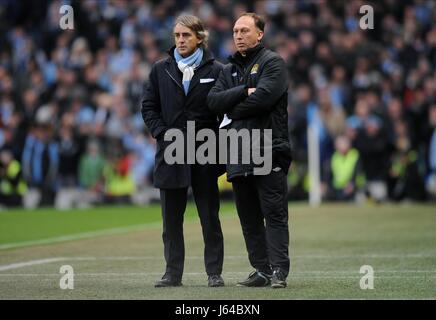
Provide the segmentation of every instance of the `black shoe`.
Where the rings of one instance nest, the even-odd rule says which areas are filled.
[[[162,287],[175,287],[182,286],[181,279],[182,278],[176,277],[175,277],[169,274],[165,274],[162,278],[163,279],[159,280],[155,283],[155,287],[157,288]]]
[[[271,274],[265,273],[267,272],[262,272],[258,270],[254,270],[256,271],[251,272],[246,280],[241,281],[237,283],[237,286],[254,287],[262,287],[270,285],[271,279]]]
[[[277,268],[275,269],[274,270],[271,279],[271,287],[274,288],[285,288],[287,285],[286,281],[286,277],[284,273],[278,268]]]
[[[208,277],[208,286],[211,287],[223,287],[225,284],[223,278],[222,279],[221,275],[211,275],[209,276]]]

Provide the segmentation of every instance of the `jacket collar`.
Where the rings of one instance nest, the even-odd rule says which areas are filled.
[[[229,61],[233,63],[237,63],[243,66],[245,66],[249,65],[261,50],[264,49],[264,44],[260,43],[254,47],[247,50],[246,55],[245,57],[241,55],[241,53],[237,51],[236,53],[228,58]]]
[[[203,58],[200,64],[197,68],[198,69],[204,65],[205,64],[210,62],[214,60],[214,58],[209,50],[203,48]],[[176,62],[174,55],[174,50],[176,47],[177,46],[173,46],[167,51],[167,55],[168,53],[170,59],[167,60],[167,64],[168,63]]]
[[[206,74],[210,72],[210,69],[201,67],[215,60],[208,50],[203,49],[204,51],[202,60],[199,66],[197,67],[193,77],[190,82],[189,93],[188,91],[188,97],[193,90],[199,83],[201,77],[205,76]],[[178,68],[176,61],[174,57],[174,52],[175,46],[167,51],[169,58],[164,62],[168,65],[166,69],[170,77],[176,82],[179,87],[183,90],[182,81],[182,74]]]

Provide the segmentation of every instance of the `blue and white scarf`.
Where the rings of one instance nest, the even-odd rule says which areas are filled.
[[[183,79],[182,79],[185,95],[187,95],[189,88],[190,82],[194,74],[194,70],[199,66],[202,60],[203,56],[203,49],[199,48],[191,55],[185,58],[182,57],[178,52],[176,48],[174,50],[174,56],[176,61],[178,65],[179,70],[183,73]]]

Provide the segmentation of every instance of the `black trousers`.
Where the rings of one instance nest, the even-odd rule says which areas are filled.
[[[216,167],[209,165],[198,165],[194,164],[191,169],[191,185],[202,228],[203,238],[205,246],[204,253],[204,260],[206,272],[209,275],[218,274],[222,273],[224,251],[223,238],[219,216],[219,193],[217,184]],[[164,245],[164,254],[166,262],[166,273],[169,273],[176,277],[182,277],[184,267],[185,251],[183,229],[183,224],[184,214],[187,203],[187,188],[181,188],[177,189],[160,189],[160,193],[162,206],[163,228],[162,236]]]
[[[237,209],[248,253],[250,264],[255,268],[259,270],[264,270],[270,266],[273,268],[278,267],[287,275],[290,267],[289,250],[288,206],[287,197],[287,178],[285,173],[281,170],[277,172],[272,171],[269,175],[261,176],[252,176],[235,178],[233,182],[233,187]]]
[[[18,207],[22,206],[22,196],[20,195],[15,194],[9,195],[1,194],[0,192],[0,204],[4,205],[7,207]]]

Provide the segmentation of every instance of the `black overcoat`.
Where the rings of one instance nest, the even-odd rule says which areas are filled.
[[[207,127],[217,132],[219,123],[217,115],[210,111],[207,105],[207,96],[218,77],[223,65],[212,58],[209,52],[205,50],[201,64],[195,70],[186,96],[182,84],[182,75],[173,56],[174,47],[168,51],[169,57],[156,62],[153,66],[146,86],[141,108],[142,117],[148,130],[156,140],[157,145],[154,174],[154,184],[155,188],[168,189],[189,187],[191,183],[191,164],[167,164],[164,159],[164,150],[171,142],[164,141],[164,134],[168,129],[176,128],[186,132],[187,121],[195,121],[196,131]],[[217,165],[217,175],[219,170]]]

